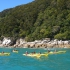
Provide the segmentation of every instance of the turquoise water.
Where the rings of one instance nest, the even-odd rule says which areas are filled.
[[[0,56],[0,70],[70,70],[70,49],[58,49],[56,50],[66,51],[66,53],[60,54],[56,54],[48,55],[48,57],[43,56],[40,58],[34,58],[21,55],[27,51],[29,52],[33,52],[34,51],[43,53],[47,51],[46,49],[34,49],[20,48],[16,48],[16,49],[20,51],[17,53],[13,53],[12,51],[14,48],[0,48],[0,52],[4,51],[5,52],[10,52],[11,53],[10,56]],[[52,51],[54,51],[54,49],[49,49]]]

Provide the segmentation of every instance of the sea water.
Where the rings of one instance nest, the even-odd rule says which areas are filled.
[[[70,49],[65,49],[67,48],[63,49],[59,48],[57,49],[55,48],[51,49],[50,47],[50,51],[54,51],[56,49],[58,51],[66,51],[66,53],[58,54],[52,54],[47,56],[43,56],[39,58],[33,57],[28,57],[21,54],[23,54],[27,51],[30,53],[35,51],[35,52],[39,53],[40,51],[42,53],[47,52],[47,49],[36,49],[22,48],[0,48],[0,52],[5,51],[3,52],[8,52],[11,54],[8,56],[0,56],[0,70],[70,70]],[[12,50],[14,49],[18,50],[18,53],[13,53]]]

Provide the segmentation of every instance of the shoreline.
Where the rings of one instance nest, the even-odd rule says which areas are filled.
[[[38,47],[30,47],[18,46],[0,46],[0,48],[27,48],[36,49],[41,48],[46,49],[51,48],[70,48],[70,45],[58,45],[54,46],[50,46],[44,47],[45,46],[40,47],[42,46]],[[65,46],[66,47],[64,47],[64,46]]]
[[[64,49],[70,49],[70,47],[55,47],[51,48],[53,47],[43,48],[44,47],[40,48],[28,48],[29,49],[55,49],[53,48],[59,49],[57,48]],[[4,47],[0,46],[0,48],[17,48],[15,49],[19,48],[23,48],[25,49],[28,47],[15,47],[7,46],[9,47],[2,46]]]
[[[50,40],[50,38],[46,38],[42,40],[36,40],[32,42],[28,42],[21,38],[16,40],[15,42],[10,38],[3,37],[5,38],[1,41],[0,39],[0,48],[4,48],[2,47],[6,48],[4,47],[9,48],[7,47],[14,48],[70,48],[70,40],[64,40],[66,41],[61,40],[53,39],[55,40]]]

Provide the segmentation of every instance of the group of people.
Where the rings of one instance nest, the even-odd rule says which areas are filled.
[[[54,50],[53,53],[56,53],[58,51]],[[48,54],[49,53],[52,51],[48,50]]]
[[[34,52],[31,52],[31,54],[36,54],[35,50]],[[25,55],[29,54],[27,50],[25,54],[27,54]],[[41,54],[41,52],[38,53]]]
[[[36,54],[35,50],[34,52],[31,52],[31,54]],[[26,55],[29,54],[27,50],[25,53]],[[50,53],[52,51],[49,50],[46,52]],[[57,51],[55,49],[53,53],[56,53]],[[41,54],[41,52],[38,53]]]

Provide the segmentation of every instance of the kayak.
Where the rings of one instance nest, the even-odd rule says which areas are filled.
[[[56,51],[58,52],[54,52],[57,53],[65,53],[67,51]]]
[[[45,53],[52,54],[59,54],[67,52],[65,51],[60,51],[52,52],[52,51],[48,53],[48,52]]]
[[[14,50],[11,52],[18,53],[18,50]]]
[[[42,56],[48,56],[48,54],[39,54]]]
[[[0,53],[0,56],[9,56],[11,54],[9,53]]]
[[[42,56],[48,56],[48,54],[41,54],[38,53],[34,54],[26,54],[28,55],[24,54],[22,55],[33,57],[38,57],[38,58]]]
[[[42,56],[39,54],[26,54],[28,55],[24,54],[23,55],[31,57],[38,57],[38,58]]]

